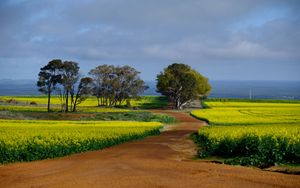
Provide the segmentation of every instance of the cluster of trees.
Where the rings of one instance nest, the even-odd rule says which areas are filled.
[[[208,82],[208,79],[186,64],[182,64],[174,63],[165,68],[164,71],[157,75],[157,91],[166,96],[173,102],[175,108],[179,110],[184,108],[188,103],[194,100],[207,97],[207,96],[211,90],[211,86]]]
[[[90,77],[82,77],[79,71],[80,69],[78,63],[71,61],[63,61],[59,59],[54,59],[45,66],[40,69],[39,76],[37,83],[40,92],[48,95],[48,111],[50,111],[51,95],[54,92],[59,95],[61,102],[61,110],[65,112],[76,111],[77,105],[84,101],[89,95],[93,95],[97,97],[98,101],[98,105],[112,106],[120,104],[126,100],[129,101],[131,97],[136,97],[147,88],[144,81],[140,79],[138,75],[140,72],[129,66],[118,67],[111,65],[105,65],[99,66],[89,72]]]
[[[94,84],[94,94],[97,98],[99,106],[111,106],[120,105],[127,100],[127,104],[130,105],[130,98],[137,98],[139,95],[141,93],[148,88],[143,80],[141,80],[138,75],[141,74],[133,68],[129,66],[116,67],[112,65],[102,65],[90,70],[89,75],[93,78]]]
[[[130,98],[136,98],[149,87],[139,77],[140,72],[129,66],[124,66],[102,65],[90,70],[89,75],[91,77],[82,77],[79,71],[80,69],[77,62],[69,61],[63,61],[59,59],[54,59],[45,66],[40,69],[37,85],[40,92],[48,95],[48,111],[50,111],[50,105],[51,93],[56,92],[59,96],[61,103],[61,110],[65,112],[72,111],[76,111],[77,105],[84,101],[90,95],[96,96],[98,102],[98,106],[114,106],[123,104],[126,100],[127,105],[130,106]],[[208,79],[187,65],[175,63],[170,65],[157,75],[157,91],[163,95],[168,97],[171,102],[173,102],[175,108],[179,110],[183,108],[190,102],[196,99],[205,98],[209,94],[211,87],[208,82]]]

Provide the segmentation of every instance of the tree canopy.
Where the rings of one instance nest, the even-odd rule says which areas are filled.
[[[76,106],[86,99],[91,92],[92,88],[92,79],[88,77],[80,78],[81,77],[79,72],[80,68],[77,62],[69,61],[63,61],[59,59],[54,59],[48,63],[48,64],[41,68],[39,74],[39,78],[37,82],[37,86],[39,87],[39,91],[43,93],[48,95],[48,113],[50,110],[50,100],[52,92],[55,91],[60,95],[62,111],[68,112],[69,110],[74,111],[76,110]],[[70,103],[68,102],[70,98]]]
[[[89,74],[93,79],[94,85],[93,94],[97,97],[98,101],[98,105],[109,106],[114,106],[118,104],[122,104],[126,100],[137,97],[141,93],[148,88],[143,80],[139,76],[140,72],[129,66],[120,66],[106,65],[102,65],[90,70]]]
[[[61,82],[61,77],[62,79],[61,72],[63,64],[61,60],[59,59],[55,59],[49,62],[48,63],[48,64],[41,68],[39,73],[38,76],[37,86],[38,86],[40,92],[47,94],[48,98],[48,103],[47,107],[49,113],[50,110],[50,105],[51,93],[56,89],[56,85]]]
[[[173,102],[176,109],[181,109],[187,104],[193,100],[201,98],[199,97],[204,97],[208,95],[211,89],[209,82],[208,84],[208,79],[189,66],[185,64],[174,63],[170,65],[162,72],[157,75],[157,91],[166,96]]]

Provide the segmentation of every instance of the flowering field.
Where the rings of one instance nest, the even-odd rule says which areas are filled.
[[[210,108],[192,111],[191,114],[196,117],[206,119],[213,125],[251,125],[264,124],[268,125],[273,124],[278,124],[289,123],[287,124],[295,123],[300,125],[300,104],[278,103],[263,103],[241,102],[207,102]]]
[[[104,121],[55,121],[33,120],[0,120],[0,163],[4,163],[20,161],[30,161],[49,158],[57,157],[90,150],[95,150],[100,149],[131,140],[144,138],[145,136],[159,134],[159,130],[162,126],[161,123],[154,122]]]
[[[132,107],[145,108],[158,108],[167,105],[168,101],[165,97],[153,96],[143,96],[139,99],[132,99],[131,102]],[[39,106],[45,106],[47,103],[47,96],[0,96],[0,101],[6,102],[7,101],[12,100],[20,105],[28,105],[32,102],[34,102]],[[79,109],[81,107],[93,107],[97,106],[97,101],[96,97],[91,96],[86,100],[82,103],[78,105]],[[59,110],[58,106],[61,104],[60,99],[58,96],[52,96],[51,98],[51,102],[52,108],[56,106]],[[126,105],[125,103],[122,105]]]
[[[201,157],[210,156],[221,156],[229,159],[224,162],[232,164],[252,165],[261,167],[265,167],[273,165],[277,163],[287,163],[300,164],[300,104],[276,103],[232,102],[207,102],[207,105],[211,108],[192,111],[192,115],[199,118],[208,120],[211,125],[200,129],[198,139],[201,148],[199,153]]]

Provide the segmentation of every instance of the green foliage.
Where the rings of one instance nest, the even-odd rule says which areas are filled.
[[[80,76],[79,74],[79,70],[80,68],[77,62],[69,61],[64,61],[63,64],[61,71],[61,73],[60,73],[62,78],[60,83],[62,87],[63,88],[57,88],[60,90],[58,90],[60,95],[62,111],[68,112],[69,110],[69,104],[70,106],[71,111],[75,111],[76,105],[75,101],[74,103],[75,97],[75,85],[78,81]],[[69,95],[71,100],[70,105],[69,103]],[[65,100],[63,104],[63,99]]]
[[[175,63],[169,66],[163,70],[165,71],[157,75],[157,90],[162,94],[168,97],[174,104],[177,109],[182,109],[186,104],[192,100],[198,99],[201,97],[207,96],[211,89],[211,87],[208,82],[208,79],[201,75],[201,74],[194,70],[190,66],[183,64],[179,64]]]
[[[84,120],[102,120],[109,121],[113,120],[126,121],[130,121],[149,122],[154,122],[169,123],[173,123],[175,122],[175,118],[167,115],[159,114],[152,114],[154,113],[140,111],[138,112],[130,111],[132,112],[120,112],[100,113],[95,115],[97,116],[82,118]]]
[[[47,64],[47,65],[41,68],[39,73],[38,76],[37,86],[38,86],[40,92],[44,93],[42,94],[47,94],[48,101],[47,102],[47,110],[49,113],[50,109],[50,100],[52,92],[56,89],[56,85],[61,82],[61,76],[60,72],[62,68],[62,61],[59,59],[55,59],[51,61]]]
[[[20,161],[30,161],[58,157],[75,153],[100,149],[132,140],[144,138],[145,136],[159,134],[159,129],[161,128],[161,124],[156,122],[120,122],[82,121],[48,121],[36,120],[32,121],[24,120],[0,120],[0,163],[6,163]]]
[[[127,100],[127,104],[130,108],[130,98],[136,98],[148,88],[143,80],[139,76],[140,72],[129,66],[121,66],[105,65],[101,65],[91,70],[89,73],[93,79],[94,85],[93,94],[97,97],[98,101],[98,106],[113,106],[120,105]]]

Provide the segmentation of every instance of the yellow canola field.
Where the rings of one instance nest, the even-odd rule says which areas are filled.
[[[100,149],[131,140],[144,138],[145,136],[159,134],[162,124],[157,122],[140,122],[118,121],[57,121],[35,120],[0,120],[0,163],[3,163],[19,161],[29,161],[41,159],[50,158],[81,152]]]

